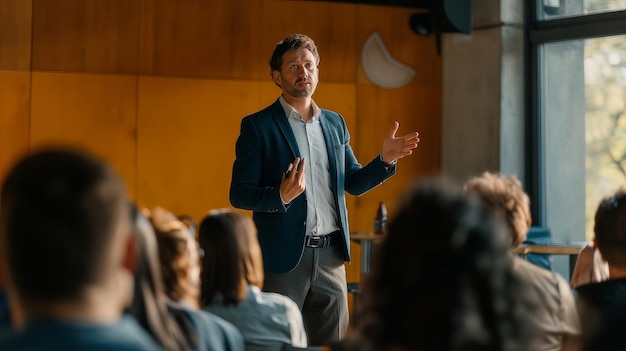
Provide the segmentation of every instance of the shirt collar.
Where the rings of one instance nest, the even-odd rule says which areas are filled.
[[[284,111],[287,118],[293,118],[300,121],[304,121],[303,120],[299,113],[286,101],[282,95],[279,97],[279,101]],[[311,121],[317,120],[321,115],[321,110],[312,99],[311,103],[314,112]]]

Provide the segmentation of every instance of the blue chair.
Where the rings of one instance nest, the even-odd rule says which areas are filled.
[[[522,244],[547,244],[551,242],[551,234],[549,229],[545,227],[541,227],[533,226],[528,231],[526,239]],[[540,267],[544,268],[548,270],[552,270],[552,259],[551,255],[539,254],[526,254],[526,259],[530,262]]]

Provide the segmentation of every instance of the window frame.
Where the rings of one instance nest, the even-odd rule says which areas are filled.
[[[548,43],[620,35],[626,35],[626,10],[549,19],[537,19],[537,13],[539,0],[525,0],[525,69],[527,73],[525,77],[526,133],[526,168],[527,190],[531,199],[531,213],[534,220],[533,226],[546,226],[546,204],[544,154],[545,144],[543,105],[541,88],[543,83],[540,76],[541,46]]]

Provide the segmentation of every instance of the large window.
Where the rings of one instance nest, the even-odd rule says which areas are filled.
[[[533,214],[538,224],[549,227],[554,241],[590,240],[593,236],[593,216],[600,199],[626,184],[626,0],[528,0],[527,9],[529,79],[528,83],[530,127],[529,139],[531,148],[528,177],[533,201]]]
[[[539,6],[537,7],[536,18],[542,20],[569,17],[618,11],[622,10],[626,10],[626,0],[583,0],[579,1],[559,0],[538,0]]]

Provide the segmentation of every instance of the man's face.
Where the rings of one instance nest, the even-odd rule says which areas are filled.
[[[318,81],[318,75],[317,62],[315,57],[308,49],[289,50],[283,56],[283,64],[280,72],[276,71],[273,72],[273,77],[276,83],[281,86],[284,93],[295,98],[308,98],[312,96],[316,88]]]

